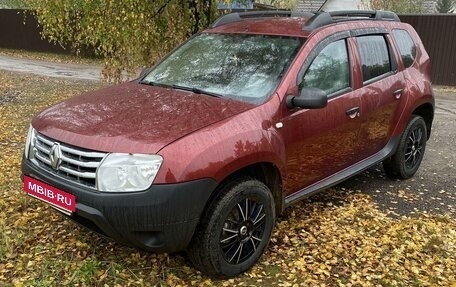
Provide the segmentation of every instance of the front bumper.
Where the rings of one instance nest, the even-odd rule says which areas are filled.
[[[184,250],[190,241],[203,210],[209,198],[217,183],[211,179],[203,179],[182,183],[162,185],[152,185],[147,191],[123,193],[102,193],[67,181],[39,168],[24,157],[22,163],[22,173],[26,175],[37,179],[76,196],[76,212],[67,217],[101,234],[112,238],[121,243],[156,252],[171,252]]]

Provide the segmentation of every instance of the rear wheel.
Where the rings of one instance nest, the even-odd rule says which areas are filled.
[[[423,158],[427,140],[427,133],[425,121],[421,116],[413,115],[401,137],[398,148],[395,154],[383,162],[384,169],[387,175],[393,178],[403,179],[407,179],[411,177],[415,174],[419,167]]]
[[[251,268],[260,258],[270,239],[275,220],[275,210],[273,198],[269,189],[260,181],[248,178],[243,178],[232,181],[218,189],[216,197],[203,214],[201,221],[189,246],[188,251],[189,258],[198,269],[205,273],[221,277],[230,277],[235,276]]]

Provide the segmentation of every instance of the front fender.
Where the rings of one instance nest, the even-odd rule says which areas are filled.
[[[163,148],[159,153],[164,159],[162,166],[154,182],[156,184],[184,182],[204,178],[212,178],[219,182],[238,170],[255,163],[266,162],[274,164],[282,173],[285,165],[285,153],[282,139],[275,129],[273,120],[276,109],[272,108],[278,100],[273,100],[274,104],[266,104],[255,108],[197,131]]]

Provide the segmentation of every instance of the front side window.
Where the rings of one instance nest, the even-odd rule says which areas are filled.
[[[143,79],[143,83],[162,85],[177,88],[187,89],[216,96],[253,103],[262,103],[268,98],[278,85],[287,69],[299,50],[304,40],[299,38],[259,35],[233,34],[201,34],[191,39],[158,65]]]
[[[416,55],[416,47],[411,37],[407,31],[398,29],[394,29],[392,33],[395,40],[398,45],[398,46],[401,56],[403,62],[405,67],[406,68],[410,67],[413,63],[415,59]]]
[[[388,46],[386,42],[385,37],[381,35],[371,35],[369,36],[362,36],[357,38],[361,61],[364,82],[369,81],[369,80],[380,76],[390,72],[392,68],[390,59]]]
[[[350,85],[349,66],[349,62],[346,43],[344,39],[333,42],[325,47],[312,62],[304,75],[301,86],[308,87],[318,88],[324,91],[329,95],[349,87]]]

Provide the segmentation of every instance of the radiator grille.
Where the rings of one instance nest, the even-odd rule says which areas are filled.
[[[96,187],[96,171],[101,162],[106,155],[106,153],[92,151],[70,146],[53,140],[41,134],[37,133],[33,144],[34,145],[33,152],[34,155],[32,161],[41,168],[49,172],[72,182],[95,189]],[[60,152],[55,152],[54,149],[60,149]],[[58,164],[55,164],[57,155]]]

